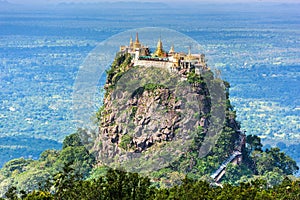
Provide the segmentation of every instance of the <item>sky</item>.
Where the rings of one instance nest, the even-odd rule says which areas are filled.
[[[65,2],[73,2],[77,3],[82,2],[88,3],[86,2],[94,2],[92,3],[99,2],[109,2],[128,1],[148,2],[179,2],[177,3],[184,2],[188,2],[186,1],[192,2],[215,3],[220,2],[224,3],[225,2],[235,3],[256,2],[269,2],[288,3],[286,2],[295,3],[300,3],[299,0],[5,0],[11,3],[20,4],[55,4]]]

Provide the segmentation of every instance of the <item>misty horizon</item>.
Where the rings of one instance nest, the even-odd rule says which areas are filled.
[[[228,4],[226,3],[233,4],[237,3],[240,4],[255,4],[260,3],[258,4],[269,3],[280,3],[284,4],[291,3],[299,3],[299,1],[295,0],[285,0],[287,1],[279,0],[225,0],[224,1],[220,0],[189,0],[185,1],[181,0],[140,0],[141,1],[133,0],[90,0],[86,1],[80,0],[43,0],[36,2],[38,1],[30,0],[0,0],[0,3],[5,3],[19,5],[47,5],[68,4],[81,4],[114,3],[135,3],[133,2],[140,3],[155,3],[176,4],[186,3],[201,4]]]

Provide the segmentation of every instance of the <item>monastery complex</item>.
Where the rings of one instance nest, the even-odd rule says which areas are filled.
[[[120,46],[120,53],[123,54],[129,53],[132,57],[132,61],[135,66],[158,67],[167,69],[172,72],[176,71],[184,74],[190,72],[195,71],[196,74],[199,74],[204,71],[208,69],[205,59],[205,54],[191,54],[190,48],[188,54],[181,52],[175,52],[173,45],[168,52],[163,49],[163,45],[161,39],[159,38],[155,52],[151,53],[149,47],[141,44],[139,40],[138,33],[136,33],[136,37],[134,43],[131,37],[130,39],[129,46]]]

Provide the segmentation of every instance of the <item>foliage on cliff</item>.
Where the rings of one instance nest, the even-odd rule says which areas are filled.
[[[82,143],[78,133],[66,137],[63,143],[63,149],[59,151],[57,150],[47,150],[43,152],[38,160],[27,159],[21,158],[12,160],[6,163],[0,171],[0,196],[11,186],[13,185],[20,190],[30,191],[43,187],[47,184],[47,180],[55,177],[57,173],[61,171],[66,164],[74,169],[74,173],[80,175],[80,177],[85,178],[89,175],[95,161],[95,158],[93,157]]]

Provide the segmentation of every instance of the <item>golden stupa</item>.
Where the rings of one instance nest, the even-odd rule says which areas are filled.
[[[162,42],[160,37],[157,44],[157,46],[156,50],[153,55],[155,57],[164,57],[165,56],[165,52],[163,51],[163,47]]]

